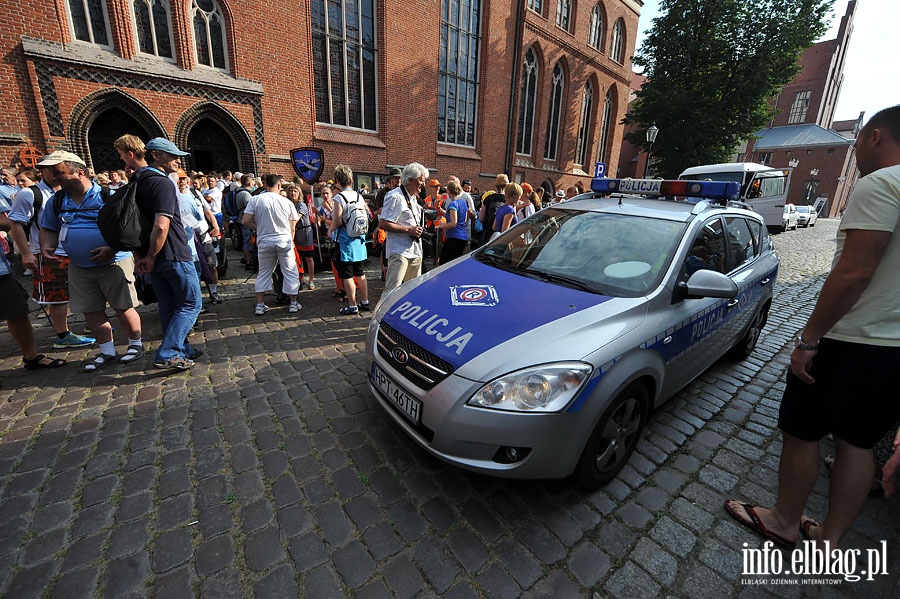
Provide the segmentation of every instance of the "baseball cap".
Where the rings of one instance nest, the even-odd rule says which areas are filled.
[[[431,179],[428,183],[429,188],[430,187],[440,187],[440,181],[436,179]]]
[[[524,182],[521,186],[524,192],[529,193],[533,192],[534,190],[531,184]]]
[[[70,152],[57,150],[45,156],[38,162],[36,166],[41,167],[54,166],[63,162],[72,162],[84,165],[86,164],[82,158]]]
[[[161,137],[155,137],[145,144],[145,150],[152,150],[163,151],[172,155],[180,157],[189,155],[189,153],[181,151],[172,141]]]
[[[402,171],[401,169],[397,167],[392,167],[394,168],[389,169],[389,176],[390,178],[397,177],[401,177],[402,175]]]

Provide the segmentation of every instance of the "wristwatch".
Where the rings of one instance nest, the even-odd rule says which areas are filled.
[[[819,347],[819,342],[811,344],[804,342],[801,333],[795,340],[795,348],[802,350],[809,351],[817,351]]]

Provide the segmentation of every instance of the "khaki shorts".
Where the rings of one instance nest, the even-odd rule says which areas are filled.
[[[45,258],[42,254],[37,254],[38,268],[32,275],[32,296],[38,304],[48,305],[65,303],[69,301],[68,286],[68,274],[69,258],[61,258],[59,261]]]
[[[77,313],[86,313],[104,311],[107,303],[115,310],[124,310],[138,306],[138,300],[135,288],[134,259],[130,257],[115,263],[104,266],[85,268],[70,264],[69,269],[69,281],[70,311]]]

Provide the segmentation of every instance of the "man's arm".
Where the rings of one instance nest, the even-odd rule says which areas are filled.
[[[892,232],[856,229],[851,229],[846,231],[846,237],[840,259],[824,283],[812,314],[802,333],[803,343],[816,344],[856,303],[870,282],[892,237]],[[808,375],[816,350],[803,350],[796,348],[791,356],[791,370],[799,378],[807,383],[813,383],[814,379]]]
[[[151,232],[149,249],[146,255],[136,261],[136,267],[139,272],[150,273],[153,269],[157,256],[164,246],[169,230],[171,219],[167,216],[163,214],[156,214]]]
[[[245,226],[251,229],[255,229],[255,219],[253,214],[245,212],[242,218],[241,223]]]
[[[218,227],[218,222],[209,207],[205,206],[203,209],[204,216],[210,227],[210,235],[214,238],[218,238],[222,236]]]
[[[21,254],[23,267],[34,270],[38,267],[36,258],[32,252],[26,236],[25,227],[20,223],[14,220],[8,219],[8,215],[4,214],[7,218],[10,225],[9,232],[11,237]]]
[[[0,212],[0,231],[9,231],[11,226],[11,221],[10,221],[6,212]]]
[[[59,243],[59,232],[44,228],[39,229],[39,240],[42,254],[45,259],[47,259],[59,261],[59,257],[55,255],[55,251]]]

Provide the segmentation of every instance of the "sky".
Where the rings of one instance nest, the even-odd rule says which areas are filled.
[[[900,104],[900,35],[897,31],[897,25],[900,21],[900,0],[858,0],[854,20],[854,29],[851,37],[844,70],[844,81],[835,113],[835,120],[847,120],[856,119],[861,111],[865,111],[866,119],[882,108]],[[645,33],[652,25],[652,19],[659,16],[658,0],[645,0],[640,17],[637,45],[639,49]],[[841,18],[846,12],[848,0],[835,0],[831,22],[831,27],[819,41],[824,41],[836,38]]]

